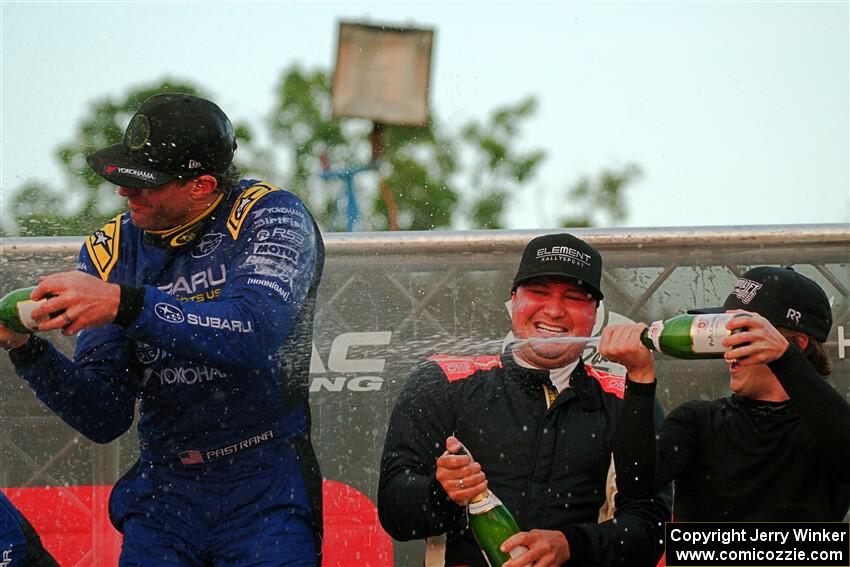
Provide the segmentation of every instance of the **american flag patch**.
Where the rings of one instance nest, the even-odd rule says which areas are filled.
[[[201,453],[197,450],[191,450],[179,453],[179,458],[182,464],[186,465],[199,464],[204,462],[204,459]]]

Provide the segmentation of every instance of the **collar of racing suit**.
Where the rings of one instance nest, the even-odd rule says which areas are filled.
[[[795,415],[792,405],[789,400],[778,402],[773,402],[753,399],[744,397],[733,393],[729,397],[732,404],[737,406],[752,414],[768,416],[773,415],[782,416]]]
[[[502,366],[509,371],[509,376],[518,383],[523,390],[533,395],[539,395],[542,387],[550,383],[550,374],[548,370],[523,367],[516,363],[511,353],[508,351],[501,354]],[[559,394],[556,404],[563,400],[569,399],[574,396],[578,398],[582,408],[588,410],[596,409],[601,405],[601,401],[596,398],[591,387],[591,379],[587,374],[584,365],[584,360],[580,360],[574,369],[571,375],[568,388]]]
[[[144,242],[157,247],[169,249],[182,247],[195,241],[210,225],[217,218],[221,203],[230,190],[226,190],[221,192],[210,206],[200,215],[187,223],[169,229],[156,231],[144,231],[143,236]]]

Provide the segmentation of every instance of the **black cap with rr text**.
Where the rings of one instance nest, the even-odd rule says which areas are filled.
[[[530,280],[543,277],[563,277],[580,282],[598,301],[604,298],[601,288],[602,258],[598,251],[581,239],[566,233],[539,236],[533,239],[526,245],[513,284],[513,289]]]
[[[159,186],[177,179],[190,179],[206,174],[223,174],[230,165],[237,146],[233,127],[229,119],[219,107],[211,101],[184,93],[170,93],[152,96],[143,103],[129,123],[122,142],[97,151],[87,157],[87,161],[94,171],[111,183],[132,188],[149,188]]]
[[[823,289],[814,281],[788,267],[784,268],[761,266],[750,269],[739,278],[734,289],[725,300],[723,307],[689,311],[693,313],[721,312],[738,309],[758,313],[777,327],[781,327],[806,334],[821,342],[826,341],[832,326],[831,305]]]

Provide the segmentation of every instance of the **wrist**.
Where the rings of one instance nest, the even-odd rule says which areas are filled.
[[[145,288],[122,284],[118,284],[119,290],[119,298],[117,312],[114,319],[114,323],[123,327],[127,327],[134,323],[140,314],[144,304]]]
[[[28,335],[26,340],[21,346],[8,350],[10,359],[13,365],[18,368],[26,368],[33,365],[37,359],[47,352],[49,343],[45,340],[35,335]]]
[[[627,375],[629,380],[633,382],[646,384],[655,382],[654,370],[654,366],[635,369],[627,369]]]
[[[19,348],[23,346],[28,342],[30,335],[28,334],[16,334],[14,337],[2,343],[2,348],[8,351],[14,350]]]

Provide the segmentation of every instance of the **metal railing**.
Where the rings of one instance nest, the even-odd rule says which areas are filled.
[[[325,478],[352,486],[374,501],[377,490],[379,461],[389,413],[406,376],[420,360],[435,353],[482,354],[497,353],[511,325],[505,303],[510,297],[510,285],[523,245],[536,235],[551,231],[470,231],[325,234],[327,257],[315,323],[314,351],[311,368],[314,439]],[[833,384],[850,399],[850,264],[850,224],[634,229],[576,229],[570,231],[600,249],[604,260],[603,286],[606,296],[597,325],[624,318],[643,321],[668,318],[691,307],[720,305],[741,273],[753,265],[790,265],[819,282],[832,300],[834,327],[825,346],[835,365]],[[137,456],[134,433],[102,447],[88,442],[40,405],[3,356],[0,361],[0,485],[9,487],[87,485],[110,485]],[[0,238],[0,291],[33,284],[39,275],[73,269],[83,238]],[[664,379],[658,394],[667,410],[687,399],[719,397],[727,391],[725,367],[712,361],[685,362],[659,357],[658,372]],[[396,565],[417,564],[422,545],[395,545]],[[102,525],[103,511],[80,501],[94,524]],[[74,341],[58,335],[49,336],[66,354],[72,351]],[[586,359],[601,367],[613,367],[588,347]],[[97,564],[94,551],[78,564]],[[99,537],[93,534],[93,550]]]

